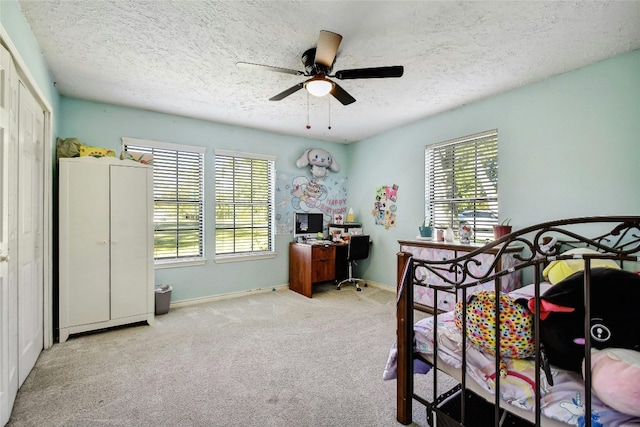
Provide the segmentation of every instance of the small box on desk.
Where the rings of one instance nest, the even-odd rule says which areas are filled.
[[[361,223],[348,223],[344,224],[329,224],[329,237],[333,239],[334,235],[338,234],[338,237],[343,236],[359,235],[363,234],[362,225]]]

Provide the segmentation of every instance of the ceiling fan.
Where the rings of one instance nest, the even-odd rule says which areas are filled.
[[[396,66],[379,67],[343,70],[330,74],[334,65],[337,51],[342,39],[341,35],[328,31],[321,30],[319,36],[317,46],[304,52],[301,59],[305,69],[304,71],[237,61],[237,67],[259,69],[295,75],[309,77],[306,81],[299,83],[272,97],[269,101],[279,101],[303,88],[315,96],[324,96],[329,93],[345,106],[356,101],[353,97],[340,86],[328,77],[335,78],[340,80],[353,79],[386,78],[395,78],[403,76],[404,66]]]

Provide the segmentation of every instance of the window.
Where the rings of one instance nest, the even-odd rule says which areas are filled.
[[[462,222],[467,223],[474,231],[473,240],[481,242],[493,238],[492,226],[498,223],[498,140],[497,129],[487,132],[427,146],[425,152],[425,216],[429,218],[435,226],[451,227],[456,231]]]
[[[215,244],[216,260],[227,258],[275,256],[274,241],[275,157],[266,155],[242,153],[223,150],[215,150],[215,229],[216,233]]]
[[[125,151],[153,154],[154,182],[154,256],[157,264],[194,263],[204,263],[204,229],[203,225],[204,211],[204,148],[200,147],[126,138],[122,138]]]

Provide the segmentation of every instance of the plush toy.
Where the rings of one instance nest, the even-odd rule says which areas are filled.
[[[593,249],[585,248],[575,248],[565,252],[561,255],[571,255],[577,258],[572,259],[560,260],[553,260],[544,270],[542,275],[553,284],[558,283],[576,272],[584,270],[584,261],[580,255],[596,255],[599,253]],[[591,268],[600,267],[618,269],[621,269],[615,261],[608,259],[593,259],[591,262]]]
[[[590,278],[590,334],[592,348],[602,349],[609,348],[621,348],[640,351],[640,330],[637,326],[637,307],[640,300],[640,276],[630,272],[608,268],[592,268]],[[545,348],[549,363],[560,368],[580,372],[585,350],[584,315],[584,271],[580,271],[552,286],[540,296],[540,339]],[[528,304],[531,311],[535,311],[535,300],[531,299]]]
[[[533,316],[527,307],[527,299],[517,299],[507,294],[500,294],[499,298],[500,340],[500,353],[501,357],[519,358],[524,359],[535,355],[535,344],[533,334]],[[466,333],[468,341],[471,345],[484,352],[493,355],[496,347],[495,317],[496,297],[494,291],[483,290],[472,293],[467,299],[466,307]],[[455,324],[462,331],[462,300],[455,305]],[[500,365],[500,377],[507,377],[506,365],[502,359]]]
[[[592,350],[591,360],[592,372],[592,391],[600,400],[612,408],[620,412],[638,417],[640,417],[640,352],[626,349],[610,348],[602,350]]]
[[[327,176],[329,170],[337,173],[340,169],[338,164],[330,153],[320,148],[308,148],[296,162],[297,167],[301,168],[306,166],[310,166],[312,175],[317,178],[321,178]]]

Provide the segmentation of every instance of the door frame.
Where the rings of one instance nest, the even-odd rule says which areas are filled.
[[[54,331],[53,312],[53,258],[52,241],[53,201],[52,193],[53,163],[53,153],[54,141],[52,133],[53,109],[37,83],[15,45],[10,38],[3,25],[0,23],[0,41],[10,53],[14,63],[18,77],[32,94],[44,112],[44,134],[43,141],[45,141],[43,165],[43,252],[43,342],[44,349],[50,348],[53,344]],[[17,153],[13,153],[8,161],[17,163]],[[45,145],[48,140],[49,145]]]

